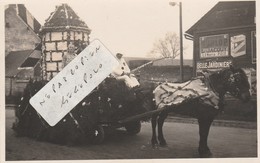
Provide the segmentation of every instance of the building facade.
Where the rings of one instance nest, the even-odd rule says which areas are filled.
[[[40,23],[36,20],[26,8],[24,4],[10,4],[5,6],[5,16],[4,14],[5,22],[5,91],[6,99],[13,99],[13,96],[20,96],[28,82],[32,78],[36,78],[40,76],[40,66],[39,62],[41,54],[41,39],[39,36]]]
[[[39,30],[41,26],[39,22],[33,17],[23,4],[11,4],[6,6],[5,13],[5,56],[6,56],[12,51],[17,51],[33,49],[42,41],[38,35]]]
[[[253,93],[256,93],[256,13],[255,1],[227,1],[225,2],[220,2],[217,4],[197,22],[189,29],[185,32],[193,37],[194,51],[193,49],[194,68],[193,75],[195,76],[199,74],[202,70],[216,70],[229,67],[231,64],[237,67],[243,68],[247,74],[249,78],[252,88]]]

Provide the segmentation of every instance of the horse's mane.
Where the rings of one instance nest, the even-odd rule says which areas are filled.
[[[231,66],[232,67],[222,69],[220,70],[203,70],[202,73],[204,76],[208,73],[209,76],[213,76],[214,78],[214,76],[218,79],[225,80],[227,76],[231,73],[240,73],[245,80],[247,77],[246,73],[245,72],[242,68],[235,68]]]

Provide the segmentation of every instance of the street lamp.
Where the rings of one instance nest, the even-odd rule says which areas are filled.
[[[183,82],[183,39],[182,24],[182,2],[176,3],[178,2],[169,2],[169,5],[173,6],[177,6],[175,5],[179,6],[179,20],[180,28],[179,26],[180,32],[180,72],[181,82]]]

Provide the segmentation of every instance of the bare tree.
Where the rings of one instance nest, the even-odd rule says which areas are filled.
[[[164,38],[162,39],[157,40],[154,44],[154,46],[151,52],[149,52],[153,55],[159,56],[165,58],[169,57],[174,58],[180,54],[180,44],[179,37],[175,34],[177,33],[167,32]]]

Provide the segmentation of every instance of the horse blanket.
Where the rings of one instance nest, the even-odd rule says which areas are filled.
[[[154,91],[155,102],[158,109],[162,108],[166,106],[170,106],[183,103],[185,101],[189,99],[195,98],[202,95],[207,94],[206,96],[202,96],[200,101],[205,104],[212,106],[217,109],[219,109],[218,107],[219,99],[218,95],[209,87],[209,83],[205,80],[205,82],[204,83],[201,79],[197,78],[184,83],[164,83],[158,86]]]

